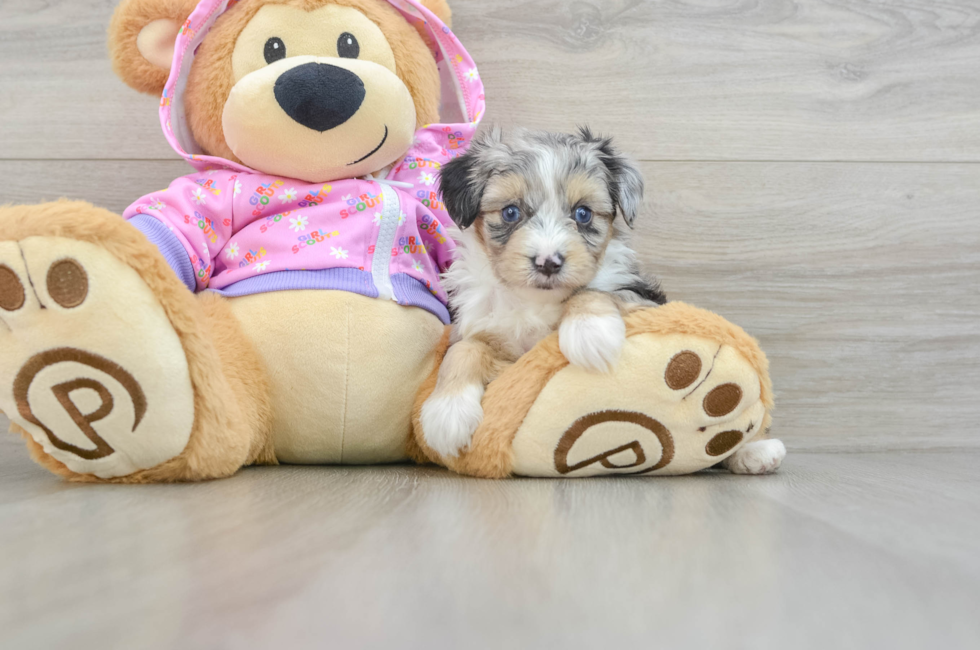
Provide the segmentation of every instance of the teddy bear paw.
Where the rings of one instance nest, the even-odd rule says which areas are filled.
[[[57,237],[30,237],[21,241],[0,241],[0,408],[40,446],[44,452],[77,474],[91,474],[104,479],[120,477],[158,465],[180,454],[189,442],[195,411],[194,395],[183,346],[158,300],[136,271],[99,246],[86,242]]]
[[[572,364],[560,370],[548,381],[518,428],[513,443],[514,473],[527,476],[590,476],[608,474],[660,475],[689,473],[712,466],[732,455],[758,435],[767,418],[760,374],[737,345],[683,333],[663,334],[650,332],[629,336],[614,370],[598,376]],[[751,447],[732,470],[773,471],[784,450],[780,442],[768,441]]]

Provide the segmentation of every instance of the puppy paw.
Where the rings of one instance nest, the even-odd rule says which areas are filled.
[[[483,411],[481,402],[484,391],[482,386],[472,385],[466,387],[459,393],[434,393],[423,405],[421,412],[421,422],[425,441],[431,448],[442,456],[455,457],[470,444],[473,435],[483,419]]]
[[[786,455],[786,448],[780,440],[772,439],[767,439],[748,443],[723,462],[724,466],[734,474],[753,475],[760,475],[774,473],[780,466]]]
[[[594,372],[608,372],[614,367],[619,357],[626,338],[625,324],[621,316],[616,315],[569,317],[562,322],[559,329],[559,346],[562,353],[572,364]]]

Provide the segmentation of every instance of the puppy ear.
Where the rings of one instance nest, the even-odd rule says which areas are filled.
[[[493,170],[488,167],[488,157],[494,148],[502,143],[502,135],[499,129],[493,128],[477,138],[467,153],[454,159],[442,167],[439,180],[439,188],[448,212],[456,225],[462,230],[472,226],[481,213],[481,203],[488,179]]]
[[[197,4],[197,0],[125,0],[115,10],[109,29],[109,47],[114,70],[127,85],[141,92],[158,95],[162,92],[170,73],[176,39],[180,29]]]
[[[442,167],[439,180],[439,188],[448,212],[455,224],[462,230],[471,226],[480,215],[480,206],[485,185],[476,178],[476,169],[478,164],[477,155],[474,151],[454,159]]]
[[[584,141],[594,144],[601,160],[608,172],[608,181],[610,194],[614,203],[627,225],[632,228],[641,207],[644,193],[644,180],[638,168],[627,158],[621,154],[613,147],[611,138],[606,138],[595,136],[588,127],[580,127],[580,135]]]

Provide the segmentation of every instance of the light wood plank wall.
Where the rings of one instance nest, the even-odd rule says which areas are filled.
[[[634,242],[648,267],[662,278],[670,296],[719,311],[757,336],[770,356],[778,403],[774,432],[796,450],[980,447],[980,0],[612,0],[606,1],[454,0],[455,30],[477,60],[488,90],[489,120],[506,127],[517,125],[562,130],[586,123],[612,136],[639,162],[648,182],[646,212],[639,221]],[[83,198],[115,210],[186,172],[159,134],[155,98],[134,94],[113,77],[105,52],[104,34],[115,0],[0,0],[0,202],[31,202],[63,196]]]

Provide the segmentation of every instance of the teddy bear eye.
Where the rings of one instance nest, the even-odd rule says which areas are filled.
[[[354,59],[358,58],[360,50],[359,44],[357,40],[352,34],[345,32],[339,38],[337,44],[338,55],[343,58],[349,58]]]
[[[284,43],[279,37],[272,37],[266,42],[264,50],[264,56],[267,63],[271,64],[282,59],[286,58],[286,48]]]

